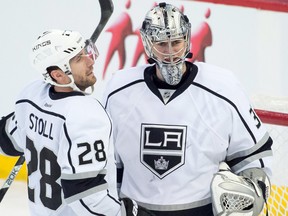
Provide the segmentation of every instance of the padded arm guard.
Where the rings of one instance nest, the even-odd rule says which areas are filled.
[[[232,173],[229,167],[226,163],[222,162],[219,167],[219,171],[214,176],[211,183],[211,188],[213,209],[214,215],[221,216],[245,216],[258,216],[261,212],[268,197],[270,189],[270,183],[268,178],[264,172],[260,169],[256,168],[248,169],[239,174],[241,176]]]

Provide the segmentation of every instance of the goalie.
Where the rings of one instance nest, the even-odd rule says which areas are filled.
[[[269,181],[267,175],[271,176],[272,140],[265,127],[258,118],[251,105],[246,93],[233,73],[223,68],[206,63],[189,60],[192,56],[193,46],[196,42],[191,40],[191,24],[187,16],[183,14],[181,10],[173,5],[162,2],[157,5],[147,12],[140,30],[143,45],[150,64],[135,67],[115,72],[106,86],[104,93],[103,104],[112,119],[113,135],[117,165],[117,178],[120,197],[129,197],[158,216],[212,216],[214,207],[214,214],[223,215],[257,215],[261,211],[269,190]],[[225,161],[234,173],[227,170],[219,172],[219,164]],[[239,200],[233,200],[238,195]]]

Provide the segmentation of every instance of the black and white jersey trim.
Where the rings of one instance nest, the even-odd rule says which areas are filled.
[[[105,215],[92,211],[84,202],[81,198],[80,201],[80,202],[84,207],[87,211],[94,215],[101,216],[105,216]]]
[[[24,100],[19,100],[15,103],[17,104],[24,103],[28,103],[40,111],[46,114],[61,118],[61,119],[66,120],[64,116],[57,113],[51,112],[43,109],[38,106],[33,102],[31,100],[23,99]]]
[[[191,84],[193,85],[203,89],[204,90],[220,98],[221,99],[222,99],[227,102],[234,108],[242,122],[246,129],[250,135],[250,136],[255,144],[256,144],[256,139],[254,135],[248,125],[245,121],[238,109],[236,105],[231,101],[227,98],[222,95],[219,94],[204,86],[198,83],[194,82]]]
[[[14,112],[13,112],[8,115],[4,117],[0,120],[0,151],[7,155],[12,156],[18,156],[23,155],[23,153],[18,147],[17,149],[17,145],[14,145],[12,136],[11,135],[16,131],[17,127],[16,125],[10,133],[7,128],[8,123],[10,120],[10,118],[14,118]]]
[[[205,210],[209,212],[212,211],[211,205],[211,198],[207,198],[205,199],[189,203],[183,204],[177,204],[165,205],[151,204],[140,202],[136,200],[139,205],[144,207],[152,211],[158,211],[157,214],[158,216],[158,212],[162,212],[162,214],[165,213],[167,214],[173,212],[173,215],[182,215],[178,213],[182,212],[180,211],[185,211],[191,215],[195,215],[191,213],[193,213],[197,208],[203,208],[203,210]],[[127,197],[125,194],[121,193],[120,192],[120,197]]]
[[[68,160],[70,165],[72,169],[72,172],[75,173],[76,171],[74,166],[72,162],[71,155],[72,142],[69,136],[66,125],[64,122],[64,132],[67,140],[69,144],[69,148],[67,154]]]
[[[109,94],[107,98],[107,99],[105,106],[105,110],[107,107],[108,101],[110,97],[118,92],[131,86],[139,83],[144,82],[144,81],[143,79],[139,79],[139,80],[134,81],[126,85],[125,85],[122,87],[118,89],[117,89]]]
[[[238,157],[234,159],[229,159],[226,161],[229,166],[234,170],[237,170],[237,167],[241,167],[244,164],[248,164],[248,163],[258,159],[262,168],[265,167],[263,160],[261,158],[263,155],[262,156],[258,155],[258,157],[256,156],[255,155],[263,151],[267,151],[265,155],[264,156],[268,156],[272,155],[272,152],[271,147],[273,142],[271,138],[266,136],[266,142],[264,143],[260,141],[260,144],[262,144],[261,148],[260,148],[256,151],[248,155],[242,157]],[[239,111],[236,105],[231,101],[227,98],[198,83],[194,82],[193,81],[192,85],[196,86],[222,99],[232,106],[237,113],[243,124],[250,135],[251,138],[256,146],[255,148],[257,149],[257,142],[255,137],[251,130]],[[242,164],[241,166],[240,166],[241,162]]]
[[[75,180],[69,180],[61,179],[61,186],[62,184],[65,200],[69,203],[70,203],[81,198],[100,191],[106,190],[108,187],[107,183],[105,179],[105,175],[101,174],[98,175],[92,178],[81,179]]]

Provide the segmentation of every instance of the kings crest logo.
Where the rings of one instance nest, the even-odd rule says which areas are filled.
[[[146,124],[142,124],[141,129],[141,163],[145,165],[149,170],[161,179],[163,178],[184,164],[185,159],[186,137],[187,126],[171,125],[162,125]]]

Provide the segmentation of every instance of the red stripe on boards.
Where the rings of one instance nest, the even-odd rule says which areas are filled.
[[[205,2],[209,2],[217,4],[221,4],[237,6],[249,7],[258,9],[274,11],[283,12],[288,12],[288,1],[286,0],[195,0],[193,1]]]

